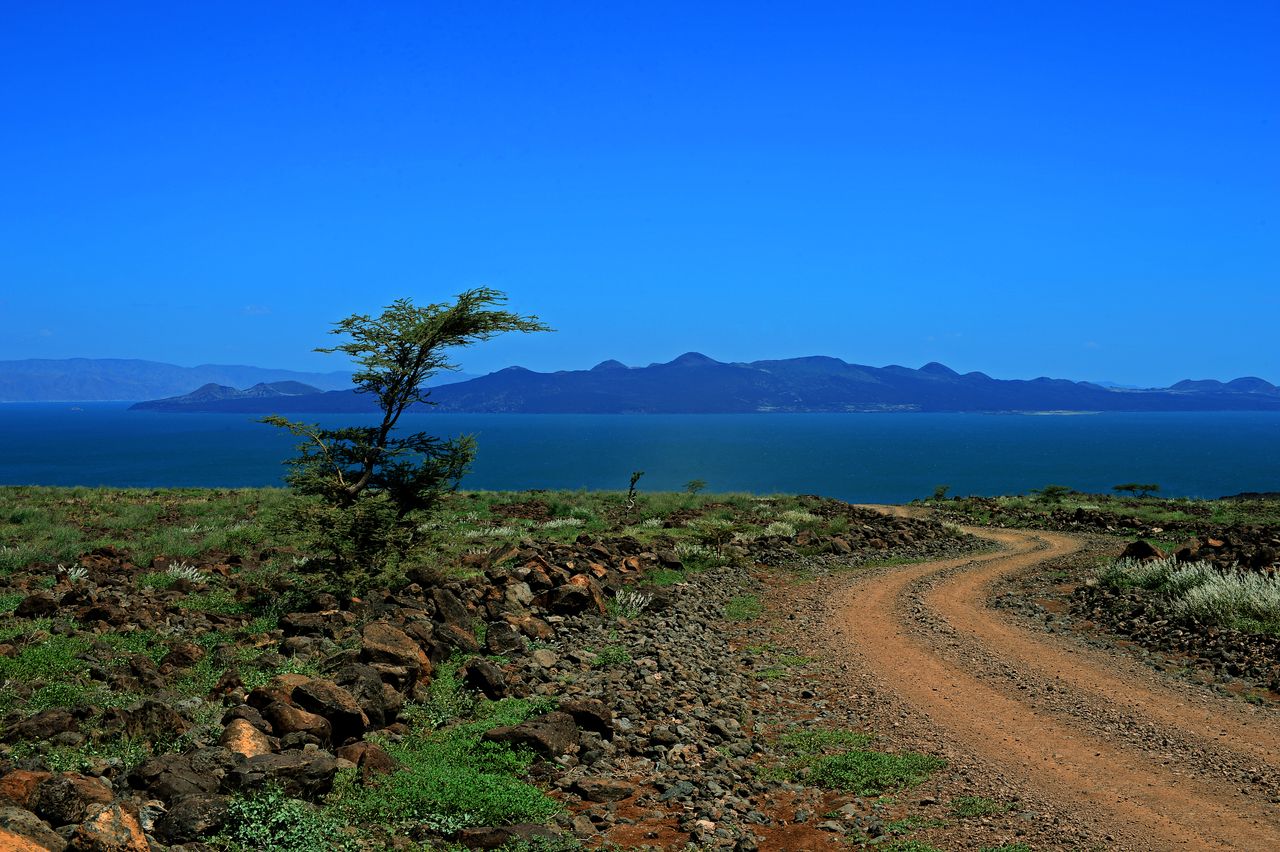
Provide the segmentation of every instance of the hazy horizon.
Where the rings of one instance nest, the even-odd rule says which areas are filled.
[[[12,130],[0,142],[0,358],[129,357],[183,365],[247,363],[314,373],[344,369],[335,357],[314,353],[335,321],[407,297],[430,304],[483,284],[509,293],[511,310],[540,315],[557,333],[502,337],[459,354],[463,371],[583,369],[608,358],[639,366],[695,350],[730,363],[824,354],[869,366],[942,364],[1003,378],[1055,377],[1163,387],[1185,378],[1280,377],[1280,356],[1270,344],[1280,299],[1280,129],[1273,94],[1280,89],[1280,7],[1268,3],[1080,4],[1057,8],[920,2],[869,7],[818,1],[793,10],[769,4],[527,7],[479,2],[360,7],[323,3],[193,7],[157,3],[13,7],[0,34],[0,84]]]

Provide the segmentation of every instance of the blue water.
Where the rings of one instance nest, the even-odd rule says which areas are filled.
[[[691,479],[704,479],[711,490],[814,493],[857,501],[902,501],[930,494],[936,484],[950,484],[953,494],[994,494],[1026,491],[1053,483],[1096,492],[1129,481],[1157,482],[1169,496],[1214,497],[1246,491],[1280,490],[1280,413],[1229,412],[1042,416],[951,414],[571,415],[405,415],[403,428],[445,436],[475,434],[480,452],[463,486],[478,489],[585,488],[625,489],[632,470],[644,470],[643,489],[678,489]],[[295,439],[246,415],[131,413],[124,404],[84,403],[78,411],[68,404],[0,404],[0,484],[235,487],[279,485]],[[318,415],[305,419],[326,424],[373,422],[372,416]]]

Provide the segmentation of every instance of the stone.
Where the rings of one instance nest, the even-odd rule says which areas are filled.
[[[59,852],[65,848],[67,842],[59,835],[41,818],[27,809],[10,806],[0,807],[0,829],[6,830],[31,842],[37,844],[34,848]],[[0,833],[0,849],[7,850],[11,848],[4,843],[4,835]]]
[[[583,777],[574,782],[572,789],[585,800],[600,803],[616,801],[631,797],[635,792],[635,787],[628,783],[615,779],[599,777]]]
[[[52,776],[51,772],[16,769],[0,777],[0,803],[10,803],[24,809],[29,808],[34,799],[34,794],[41,783]]]
[[[264,734],[270,735],[274,732],[271,725],[263,718],[258,710],[246,704],[242,704],[230,708],[222,717],[221,722],[224,726],[229,724],[233,719],[241,719],[248,722],[256,729]]]
[[[129,776],[130,785],[146,790],[157,798],[168,801],[180,796],[198,793],[211,793],[217,790],[220,780],[217,776],[193,767],[191,756],[170,754],[149,758],[133,770]]]
[[[303,733],[311,735],[321,742],[329,742],[332,737],[332,724],[322,716],[278,700],[262,709],[262,715],[271,725],[277,736],[283,736],[293,733]]]
[[[226,824],[228,797],[214,794],[191,794],[173,800],[166,811],[156,822],[154,833],[162,841],[172,844],[191,842],[216,833]]]
[[[403,699],[395,688],[386,689],[381,672],[373,666],[360,663],[349,663],[338,669],[333,675],[333,682],[345,689],[355,698],[368,720],[368,729],[375,730],[393,722],[403,705]],[[401,671],[392,676],[402,689],[409,689],[416,680],[417,672],[411,673],[402,667],[387,666]]]
[[[511,826],[467,828],[456,834],[455,841],[468,848],[487,850],[496,849],[512,843],[532,844],[538,840],[547,841],[554,841],[560,836],[557,832],[545,826],[532,824],[516,824]]]
[[[272,749],[270,740],[266,735],[252,725],[251,721],[241,718],[234,718],[226,725],[219,740],[219,744],[238,754],[248,758],[263,754],[271,753]]]
[[[469,630],[473,617],[471,612],[459,598],[447,589],[439,587],[431,588],[430,597],[436,608],[436,623],[456,626]]]
[[[442,624],[437,626],[433,633],[433,642],[437,649],[435,653],[442,654],[444,658],[450,655],[450,649],[455,649],[466,654],[475,654],[481,651],[481,646],[471,630],[455,624]]]
[[[141,827],[136,807],[129,803],[92,804],[88,810],[85,819],[73,833],[68,844],[68,852],[150,852],[150,846]]]
[[[1132,559],[1140,561],[1148,561],[1161,560],[1167,558],[1167,554],[1162,549],[1143,540],[1138,540],[1127,545],[1119,556],[1123,559]]]
[[[487,627],[485,645],[490,653],[500,655],[520,654],[526,651],[526,641],[520,633],[510,624],[504,621],[495,621],[489,623]]]
[[[0,826],[0,848],[6,852],[48,852],[55,848],[39,844],[22,835]],[[65,847],[65,842],[63,847],[55,847],[59,850]]]
[[[112,712],[105,713],[98,726],[104,731],[121,734],[126,737],[152,742],[181,735],[190,729],[191,724],[169,705],[153,700],[144,700],[128,707]]]
[[[499,727],[486,732],[482,738],[487,741],[502,742],[515,746],[524,746],[547,758],[553,758],[565,753],[579,742],[579,732],[573,717],[566,713],[554,711],[527,720],[519,725]]]
[[[9,738],[25,740],[48,740],[60,733],[79,730],[79,722],[68,710],[61,708],[50,708],[39,712],[14,726],[12,733]]]
[[[328,792],[332,786],[333,777],[338,767],[335,758],[327,752],[316,749],[257,756],[234,768],[228,775],[228,783],[232,788],[247,790],[259,789],[263,784],[273,784],[278,786],[289,796],[301,798],[313,798]]]
[[[333,740],[339,744],[350,738],[360,738],[368,727],[369,721],[360,704],[350,692],[329,681],[316,679],[295,687],[292,694],[293,701],[303,709],[324,717],[331,723]]]
[[[336,757],[352,762],[361,772],[361,778],[367,778],[373,775],[390,775],[398,768],[395,760],[379,744],[367,742],[360,742],[337,749]]]
[[[54,826],[61,826],[79,822],[84,818],[90,805],[111,803],[113,796],[111,789],[100,780],[78,773],[68,772],[55,775],[41,782],[35,792],[31,810]]]
[[[37,618],[41,616],[50,615],[57,611],[59,607],[59,602],[53,595],[45,591],[40,591],[30,595],[22,600],[14,611],[14,616],[21,618]]]
[[[467,687],[480,691],[488,698],[495,700],[503,698],[507,695],[507,686],[504,674],[500,668],[492,662],[480,657],[475,657],[463,664],[458,673]]]
[[[581,728],[598,733],[606,739],[612,739],[614,734],[613,721],[613,711],[607,704],[597,699],[569,699],[561,701],[558,708],[561,712],[568,713]]]
[[[362,631],[361,648],[361,656],[368,663],[383,663],[404,667],[416,673],[417,677],[431,676],[432,668],[431,661],[418,643],[402,630],[386,621],[374,621],[365,625]]]

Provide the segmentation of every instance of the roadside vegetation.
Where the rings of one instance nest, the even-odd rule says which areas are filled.
[[[1154,528],[1172,535],[1240,525],[1280,525],[1280,496],[1260,495],[1212,499],[1171,498],[1154,496],[1160,489],[1157,483],[1126,483],[1115,487],[1117,494],[1089,494],[1060,485],[1047,485],[1028,494],[991,497],[970,496],[945,498],[945,490],[931,498],[916,502],[958,523],[1033,528],[1047,527],[1060,528],[1074,524],[1116,533],[1145,533]]]
[[[1145,560],[1123,559],[1108,563],[1099,568],[1096,575],[1098,583],[1105,588],[1119,592],[1135,589],[1145,590],[1158,596],[1158,605],[1168,617],[1192,628],[1205,625],[1280,636],[1280,578],[1271,575],[1220,568],[1208,562],[1181,563],[1174,559]]]

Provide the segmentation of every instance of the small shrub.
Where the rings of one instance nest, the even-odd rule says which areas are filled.
[[[343,848],[339,834],[342,826],[330,816],[309,803],[288,797],[278,789],[270,788],[261,792],[233,797],[228,805],[228,823],[223,835],[234,850],[275,850],[279,852],[332,852]]]
[[[609,645],[601,649],[597,654],[593,666],[601,668],[609,668],[629,664],[634,661],[628,649],[622,645]]]
[[[763,530],[763,535],[790,538],[794,537],[796,533],[796,529],[794,525],[785,521],[775,521],[766,526]]]

